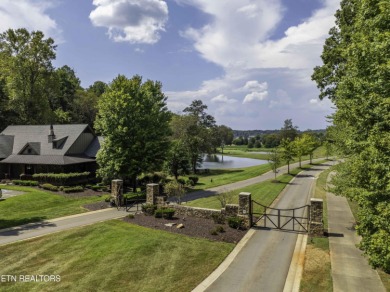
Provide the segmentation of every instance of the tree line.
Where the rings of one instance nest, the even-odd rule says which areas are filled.
[[[82,88],[80,80],[73,69],[66,65],[55,69],[52,62],[56,57],[56,46],[52,38],[46,38],[42,32],[38,31],[29,32],[25,28],[15,30],[10,29],[0,34],[0,132],[8,125],[15,124],[29,125],[34,124],[45,124],[54,123],[58,124],[77,123],[86,123],[93,126],[97,110],[97,103],[99,98],[106,89],[107,85],[101,81],[97,81],[87,88]]]
[[[358,203],[359,209],[356,228],[358,233],[362,238],[359,246],[369,258],[370,263],[375,267],[379,267],[388,273],[390,272],[390,130],[390,89],[389,76],[390,68],[389,64],[390,44],[390,5],[389,1],[373,0],[342,0],[340,9],[336,13],[336,25],[330,30],[329,35],[325,42],[321,57],[323,64],[315,68],[312,77],[321,91],[320,98],[329,98],[336,105],[336,111],[332,116],[333,125],[329,130],[332,139],[346,157],[346,161],[338,166],[337,173],[332,182],[335,187],[333,191]]]

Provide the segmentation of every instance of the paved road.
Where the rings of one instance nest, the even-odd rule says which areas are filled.
[[[209,286],[206,290],[215,292],[222,291],[230,291],[228,292],[243,291],[247,292],[254,291],[283,291],[294,250],[298,234],[294,232],[262,229],[258,228],[253,235],[228,268],[221,275],[216,281]],[[303,172],[294,179],[285,189],[274,206],[277,208],[293,208],[305,205],[309,202],[315,181],[316,176],[328,166],[317,166],[312,169]]]
[[[32,223],[7,229],[0,230],[0,246],[21,240],[36,237],[53,233],[73,228],[92,224],[104,221],[123,217],[130,214],[124,211],[119,211],[115,208],[106,209],[97,211],[79,214],[65,217],[54,219],[36,223]]]
[[[271,171],[263,174],[256,177],[241,181],[204,190],[192,192],[187,194],[183,197],[181,201],[184,202],[190,201],[201,198],[215,195],[219,193],[228,191],[238,189],[255,184],[274,178],[275,174]],[[287,173],[287,165],[282,167],[278,168],[278,175],[282,174]],[[299,163],[294,163],[290,165],[290,170],[299,167]],[[310,163],[308,161],[302,161],[302,165]],[[319,159],[314,159],[313,162],[325,159],[323,158]]]

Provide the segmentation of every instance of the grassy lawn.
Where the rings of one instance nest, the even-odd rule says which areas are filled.
[[[235,146],[231,146],[233,147],[225,148],[224,151],[224,155],[231,156],[249,158],[265,160],[268,160],[268,154],[256,153],[252,153],[255,152],[268,152],[272,150],[273,149],[260,148],[256,148],[248,149],[241,146],[242,147]],[[324,146],[320,146],[314,151],[313,156],[314,159],[322,157],[323,157],[327,156],[325,155],[326,151]],[[310,159],[309,155],[307,155],[302,157],[302,161]],[[300,160],[297,158],[295,158],[294,162],[298,162]],[[219,151],[220,153],[220,148]]]
[[[277,177],[278,182],[273,182],[273,180],[270,180],[256,184],[240,189],[234,190],[234,196],[232,196],[232,200],[230,203],[234,204],[238,204],[238,194],[241,192],[250,192],[252,196],[252,199],[264,205],[269,206],[290,181],[292,180],[295,175],[299,173],[302,169],[296,168],[290,171],[291,174],[284,174]],[[217,196],[210,196],[212,197],[203,198],[191,201],[186,203],[186,205],[190,206],[217,209],[221,209],[221,204]],[[307,169],[311,167],[311,165],[304,165],[303,169]],[[257,212],[261,210],[253,210]],[[255,206],[256,209],[259,206]]]
[[[203,174],[199,175],[199,181],[193,189],[194,190],[200,190],[214,187],[248,179],[261,175],[271,170],[271,166],[267,163],[262,165],[249,167],[241,169],[210,169],[210,172],[207,174]]]
[[[0,186],[3,189],[9,189],[23,191],[27,192],[25,194],[13,197],[0,201],[0,229],[33,222],[38,222],[44,220],[49,219],[86,212],[87,210],[81,207],[81,205],[102,201],[102,197],[97,196],[91,197],[83,197],[77,198],[67,197],[51,193],[41,190],[27,187],[5,186]]]
[[[300,291],[333,291],[333,285],[331,273],[331,266],[329,250],[329,242],[328,238],[309,237],[305,257],[305,261],[303,275],[300,288]],[[317,180],[314,196],[316,198],[324,199],[324,227],[328,228],[326,196],[326,185],[327,177],[331,170],[331,168],[322,172]]]
[[[191,291],[221,263],[234,247],[233,244],[203,240],[146,228],[116,220],[92,225],[1,247],[0,252],[1,263],[0,270],[0,275],[60,275],[60,282],[32,282],[0,283],[0,291]]]

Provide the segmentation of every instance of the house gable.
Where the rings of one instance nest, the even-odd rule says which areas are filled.
[[[41,150],[40,152],[41,147],[39,146],[41,146],[39,142],[30,142],[32,143],[27,143],[18,154],[21,155],[40,155]]]

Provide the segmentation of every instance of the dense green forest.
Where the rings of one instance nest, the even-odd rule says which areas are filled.
[[[390,273],[390,82],[390,64],[389,60],[390,50],[390,2],[379,0],[342,0],[340,9],[336,12],[336,26],[330,30],[330,35],[325,43],[322,55],[323,65],[315,68],[312,78],[316,81],[321,93],[320,98],[331,98],[337,109],[332,118],[334,126],[330,128],[328,132],[335,143],[347,158],[344,163],[340,165],[333,183],[337,194],[345,196],[359,204],[357,231],[363,237],[359,247],[369,256],[370,263],[375,267],[380,267]]]

